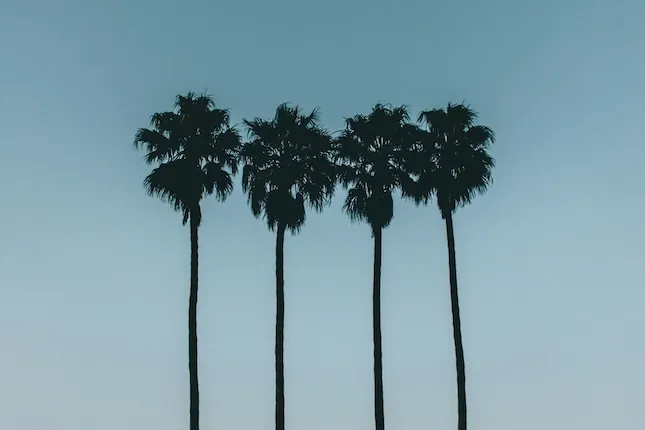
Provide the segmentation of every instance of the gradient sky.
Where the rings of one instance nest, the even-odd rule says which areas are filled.
[[[0,199],[0,428],[8,430],[179,430],[188,428],[187,313],[190,233],[170,206],[145,195],[141,182],[149,170],[131,144],[137,128],[147,126],[151,113],[170,109],[177,93],[208,90],[238,123],[243,117],[269,116],[280,102],[291,101],[309,110],[320,105],[326,126],[339,129],[345,116],[367,111],[378,101],[409,105],[412,112],[465,100],[498,135],[492,152],[498,163],[492,190],[456,215],[455,227],[468,381],[470,425],[476,430],[600,430],[643,427],[645,420],[645,287],[645,196],[643,128],[645,89],[645,3],[637,0],[443,1],[384,0],[272,1],[65,0],[57,1],[0,0]],[[288,430],[352,430],[373,428],[371,316],[372,243],[368,227],[351,223],[341,210],[342,191],[322,215],[311,214],[301,235],[286,239],[286,416]],[[252,215],[238,187],[227,203],[205,202],[201,238],[199,330],[203,429],[273,430],[274,236]],[[383,333],[386,422],[388,430],[456,429],[456,389],[449,303],[445,228],[436,209],[397,201],[394,220],[383,236]]]

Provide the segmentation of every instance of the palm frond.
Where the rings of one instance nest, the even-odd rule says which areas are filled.
[[[469,147],[476,149],[485,148],[494,143],[495,141],[495,134],[493,130],[485,126],[481,125],[476,125],[469,127],[465,134],[465,138]]]
[[[228,196],[233,192],[233,184],[231,174],[226,170],[226,166],[220,163],[211,161],[206,163],[203,170],[205,174],[203,184],[204,190],[206,195],[214,194],[219,201],[225,201]]]
[[[238,131],[235,127],[228,127],[220,133],[216,135],[213,148],[217,149],[211,152],[211,159],[222,165],[222,168],[230,168],[232,175],[237,175],[238,169],[241,141],[241,137]]]
[[[174,156],[180,149],[180,146],[177,141],[172,140],[159,131],[142,128],[143,129],[139,129],[135,137],[134,144],[135,148],[144,148],[147,152],[143,159],[149,164],[160,163],[168,160]]]
[[[448,104],[446,111],[446,115],[454,126],[464,129],[473,126],[478,117],[478,114],[468,106],[460,103],[461,104]]]
[[[367,219],[367,206],[368,194],[365,188],[359,185],[348,189],[348,194],[343,205],[343,209],[349,216],[352,221],[361,221]]]
[[[150,124],[153,128],[161,133],[169,133],[177,128],[179,118],[177,114],[173,112],[164,112],[160,113],[156,113],[152,115],[150,120]]]
[[[199,198],[190,185],[190,178],[193,176],[186,162],[178,161],[171,161],[173,162],[163,163],[153,170],[144,180],[144,186],[148,194],[154,197],[158,197],[167,202],[176,210],[184,213],[184,224],[186,223],[188,214],[198,206]]]

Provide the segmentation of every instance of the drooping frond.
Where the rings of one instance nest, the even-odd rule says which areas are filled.
[[[173,140],[158,130],[141,129],[137,132],[134,143],[136,148],[143,148],[147,151],[144,159],[146,163],[151,164],[160,163],[172,158],[181,148],[177,140]]]
[[[346,119],[346,127],[335,143],[338,181],[349,191],[344,206],[345,211],[353,221],[365,221],[374,229],[387,227],[393,218],[393,202],[392,193],[396,190],[406,190],[414,184],[407,169],[408,162],[414,142],[418,137],[418,129],[409,122],[409,115],[406,106],[394,107],[388,105],[376,104],[369,115],[359,115]]]
[[[179,159],[171,162],[163,163],[156,167],[152,171],[144,180],[144,185],[147,193],[151,196],[158,197],[171,204],[174,209],[183,213],[184,217],[183,223],[185,224],[191,211],[197,206],[200,196],[196,188],[193,184],[196,175],[189,163],[184,159]]]
[[[232,175],[226,170],[226,166],[214,161],[209,161],[203,166],[204,178],[204,194],[215,194],[215,195],[219,201],[224,201],[233,191]]]
[[[444,109],[437,109],[421,112],[418,120],[425,125],[427,129],[425,136],[415,148],[416,155],[411,163],[412,168],[416,173],[418,178],[415,185],[415,191],[412,196],[417,203],[426,202],[431,195],[436,195],[438,204],[443,217],[457,208],[471,202],[475,195],[485,192],[492,182],[492,170],[495,164],[494,160],[488,153],[488,149],[495,139],[494,133],[490,128],[476,124],[477,113],[468,107],[461,104],[454,105],[450,104]]]
[[[163,112],[161,113],[156,113],[151,116],[150,125],[156,130],[164,135],[168,135],[172,132],[178,130],[179,116],[174,112]]]
[[[211,146],[211,150],[207,158],[221,166],[222,170],[229,169],[232,175],[236,175],[238,171],[239,161],[239,154],[241,142],[241,136],[236,128],[227,126],[227,128],[223,128],[222,131],[215,134],[215,144]]]
[[[243,121],[249,136],[249,141],[244,144],[240,154],[244,166],[242,176],[242,185],[254,215],[264,217],[270,229],[274,229],[280,224],[294,232],[299,230],[305,222],[305,205],[319,211],[329,202],[333,193],[336,180],[329,133],[320,126],[318,109],[305,115],[298,106],[291,106],[285,103],[277,107],[274,117],[270,121],[258,118]]]
[[[224,200],[232,191],[233,185],[231,176],[237,173],[240,136],[236,129],[229,124],[229,111],[217,108],[212,98],[202,94],[189,93],[185,95],[178,95],[175,104],[175,111],[157,113],[151,116],[151,129],[142,128],[137,132],[134,143],[137,148],[142,148],[147,152],[144,158],[147,163],[158,165],[145,180],[145,185],[149,194],[160,197],[170,203],[174,209],[182,212],[184,216],[184,223],[191,218],[199,224],[201,220],[200,202],[206,195],[215,194],[219,200]]]
[[[368,193],[366,189],[360,186],[356,186],[348,189],[348,194],[344,202],[343,209],[349,216],[352,221],[362,221],[367,220],[366,217],[368,212],[366,208],[367,207]]]
[[[464,138],[470,148],[477,149],[485,149],[491,144],[495,142],[495,135],[492,129],[482,125],[475,125],[470,127],[466,130]]]

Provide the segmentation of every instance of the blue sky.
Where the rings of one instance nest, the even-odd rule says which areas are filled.
[[[544,430],[639,428],[644,421],[645,354],[644,329],[645,191],[642,101],[645,97],[644,3],[636,1],[356,1],[185,1],[1,1],[0,6],[0,131],[0,428],[15,430],[186,429],[189,422],[186,325],[189,270],[189,232],[168,205],[146,196],[141,183],[149,169],[131,145],[136,129],[147,125],[150,114],[170,108],[178,92],[207,90],[235,119],[270,115],[279,103],[290,100],[309,110],[320,105],[325,125],[340,129],[344,117],[367,111],[378,101],[409,105],[412,112],[465,100],[497,134],[494,188],[456,215],[455,222],[468,381],[470,424],[478,430]],[[310,216],[301,235],[286,240],[286,385],[288,429],[372,429],[371,294],[372,241],[366,225],[351,224],[341,210],[343,192],[323,214]],[[199,328],[203,429],[273,429],[274,237],[260,220],[254,219],[238,187],[227,203],[205,202],[201,239]],[[445,228],[436,209],[397,201],[393,223],[383,236],[383,332],[386,422],[388,429],[448,429],[456,427],[456,394],[450,322]]]

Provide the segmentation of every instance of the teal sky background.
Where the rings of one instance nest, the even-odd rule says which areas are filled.
[[[378,101],[409,105],[412,112],[465,100],[498,135],[492,152],[498,164],[492,189],[455,215],[456,240],[468,382],[470,425],[476,430],[600,430],[643,427],[645,390],[645,181],[644,177],[645,5],[642,1],[492,1],[291,1],[229,0],[172,2],[167,0],[61,1],[0,0],[0,367],[0,428],[10,430],[179,430],[188,428],[187,320],[190,234],[170,206],[145,195],[141,182],[150,169],[131,145],[137,128],[147,126],[151,113],[170,109],[177,93],[208,90],[239,124],[242,118],[269,117],[280,102],[290,101],[310,110],[320,105],[324,124],[339,130],[344,117],[367,111]],[[289,430],[353,430],[373,428],[371,314],[372,240],[367,226],[351,223],[341,210],[343,191],[322,215],[311,214],[301,235],[286,239],[286,417]],[[199,329],[203,429],[273,430],[274,236],[251,214],[237,180],[235,194],[223,205],[207,199],[201,236]],[[383,333],[386,422],[388,430],[456,429],[456,390],[449,299],[445,228],[436,209],[397,200],[394,220],[383,236]]]

